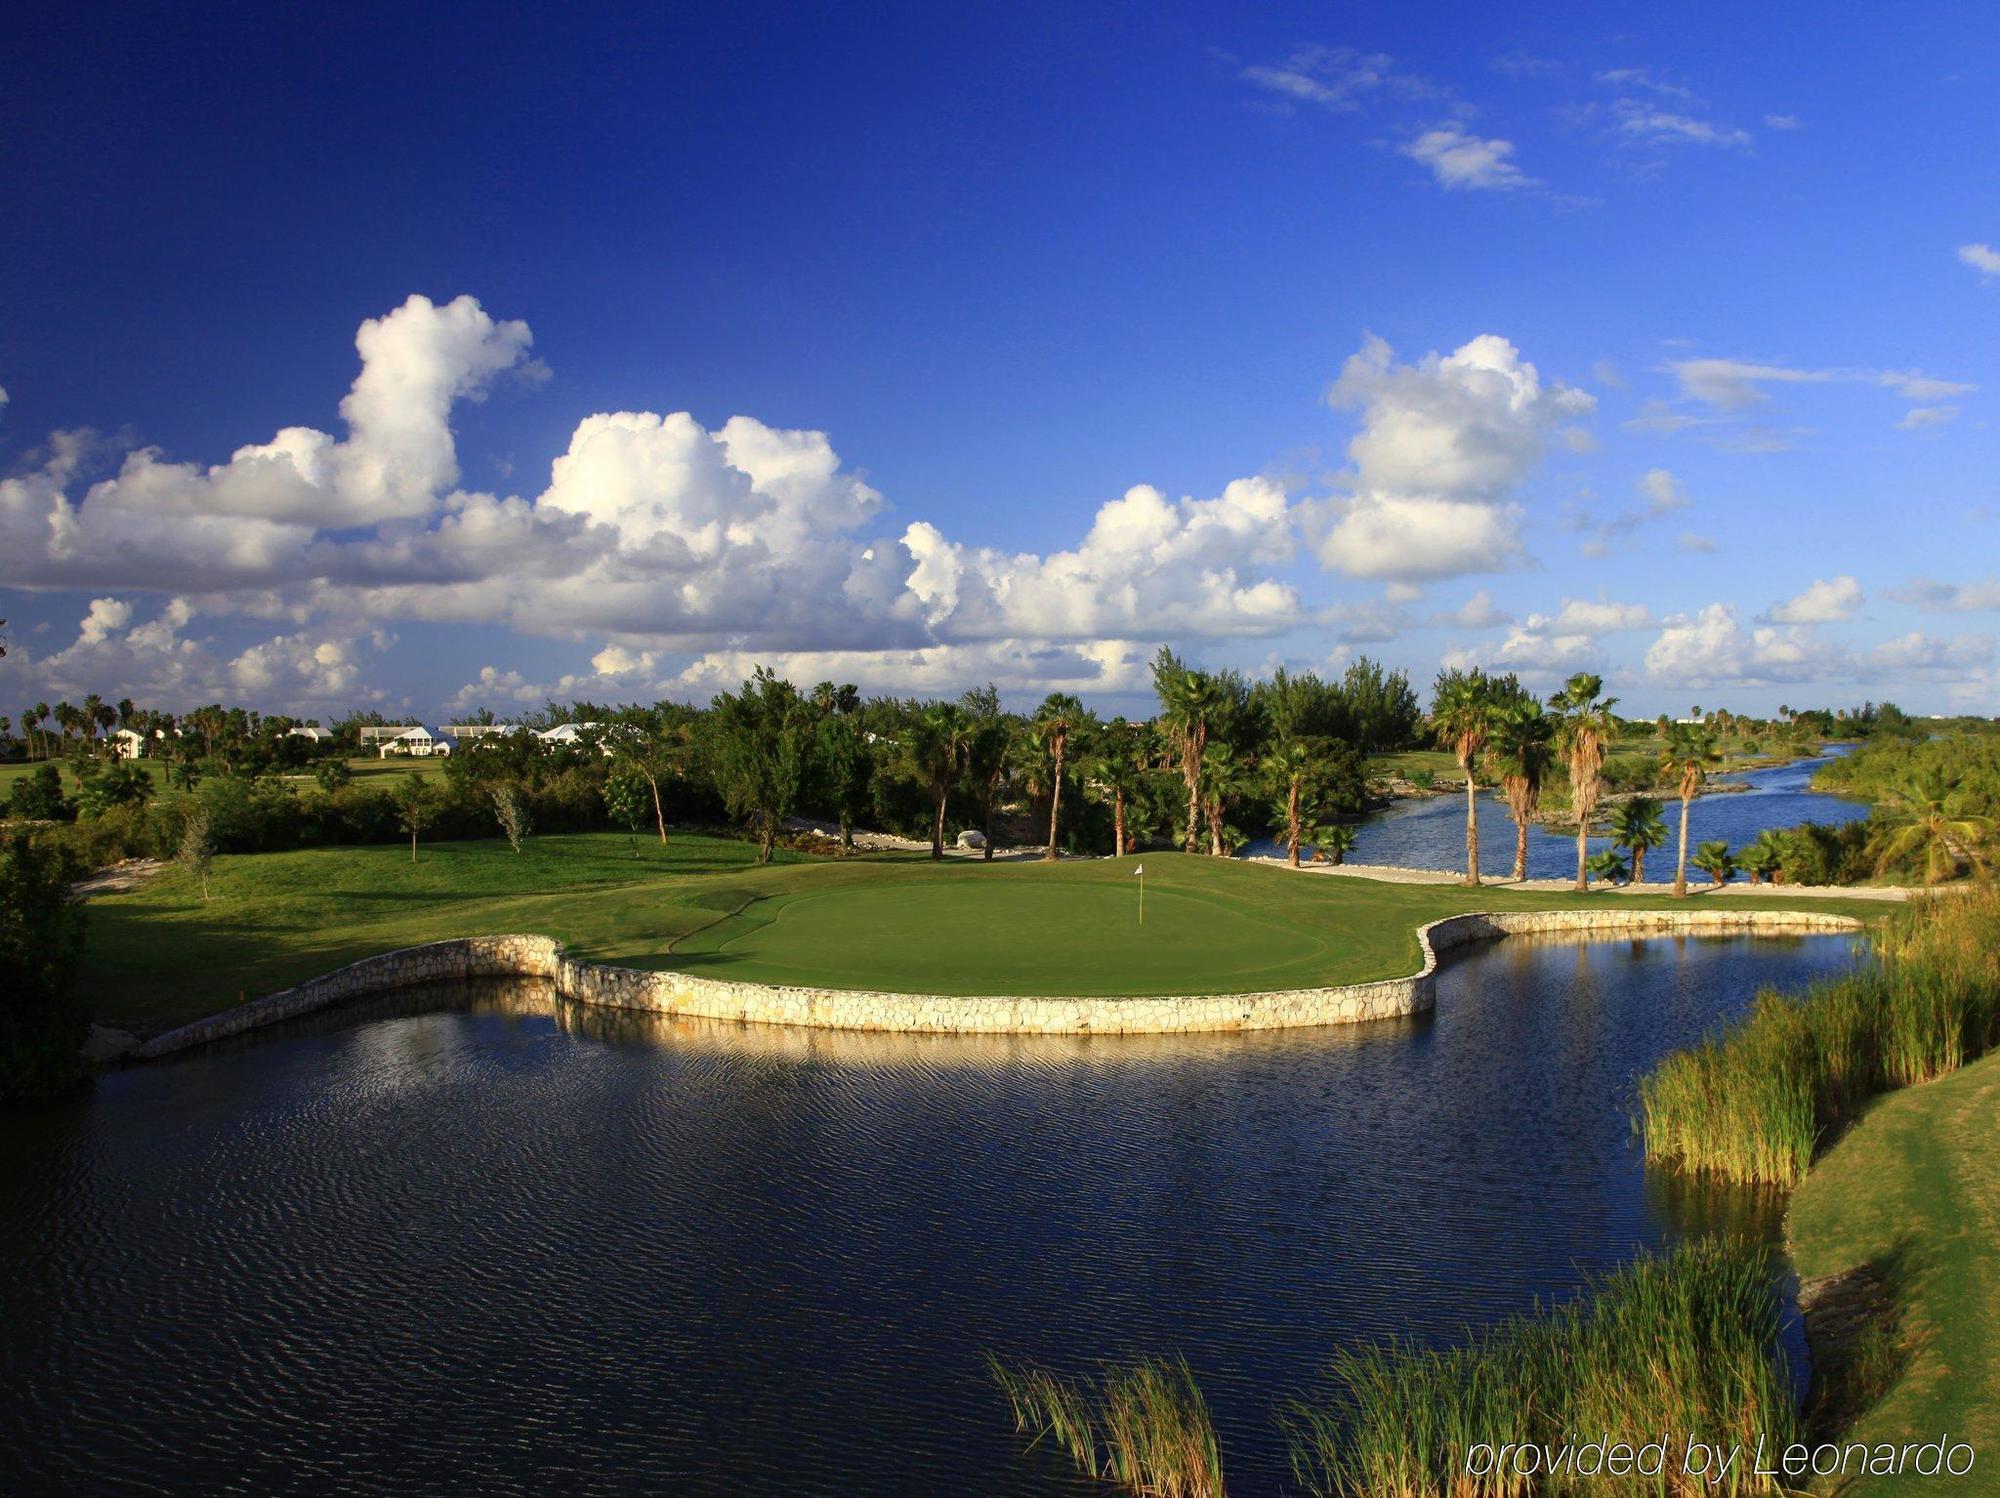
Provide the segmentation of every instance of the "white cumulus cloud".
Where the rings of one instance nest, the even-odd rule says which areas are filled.
[[[1594,397],[1561,384],[1544,384],[1536,370],[1507,339],[1489,334],[1472,339],[1449,355],[1430,354],[1411,364],[1397,364],[1387,343],[1373,336],[1347,362],[1329,397],[1336,407],[1361,409],[1363,425],[1346,450],[1354,466],[1352,496],[1338,506],[1318,549],[1323,563],[1355,575],[1407,581],[1502,569],[1519,554],[1522,512],[1512,495],[1539,463],[1550,436],[1594,408]]]
[[[1987,243],[1968,243],[1958,247],[1957,256],[1961,262],[1980,273],[1984,277],[2000,277],[2000,253]]]
[[[1859,582],[1850,575],[1840,575],[1830,579],[1816,579],[1798,595],[1773,605],[1768,616],[1775,623],[1808,625],[1846,621],[1865,604],[1865,594]]]
[[[1424,131],[1402,148],[1402,153],[1429,168],[1438,183],[1448,189],[1487,190],[1508,190],[1540,185],[1538,180],[1525,174],[1512,159],[1515,148],[1511,141],[1498,138],[1483,138],[1447,124]]]

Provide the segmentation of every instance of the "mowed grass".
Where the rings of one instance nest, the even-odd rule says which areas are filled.
[[[1815,1278],[1870,1264],[1886,1272],[1900,1309],[1907,1360],[1897,1380],[1845,1438],[1867,1442],[1935,1441],[1942,1431],[1975,1447],[1981,1470],[2000,1453],[2000,1150],[1995,1147],[2000,1115],[2000,1053],[1940,1080],[1885,1096],[1814,1168],[1792,1199],[1789,1222],[1793,1258],[1802,1277]],[[1920,1485],[1910,1478],[1861,1479],[1855,1494],[1903,1492]]]
[[[101,1021],[148,1032],[168,1027],[382,951],[448,937],[515,932],[552,935],[583,956],[641,968],[679,967],[709,976],[936,993],[1128,995],[1251,990],[1372,980],[1412,972],[1418,964],[1417,926],[1444,915],[1474,909],[1541,909],[1588,904],[1591,897],[1303,875],[1274,867],[1172,854],[1040,864],[949,860],[937,866],[919,854],[826,860],[785,853],[761,869],[748,842],[679,832],[666,849],[650,838],[605,833],[533,837],[518,856],[502,840],[425,843],[413,865],[406,843],[217,858],[207,902],[175,868],[135,890],[91,900],[85,976]],[[1877,916],[1880,909],[1860,902],[1812,902],[1809,909]],[[1138,927],[1136,861],[1146,864],[1146,927]],[[1775,909],[1775,901],[1702,896],[1701,908],[1739,904]]]
[[[372,756],[349,758],[346,763],[358,781],[372,777],[393,777],[414,771],[427,775],[443,774],[445,764],[444,758],[417,758],[406,756],[383,758]],[[0,805],[8,799],[15,783],[36,771],[44,761],[0,763]],[[137,762],[152,778],[157,792],[166,792],[168,762],[158,758],[143,758]],[[56,764],[60,772],[65,793],[73,797],[79,789],[79,781],[65,760],[47,761]],[[288,774],[285,778],[303,783],[312,781],[311,771]]]

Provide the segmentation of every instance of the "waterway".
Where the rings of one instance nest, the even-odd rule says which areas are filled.
[[[11,1119],[0,1137],[0,1430],[10,1492],[1052,1493],[1077,1484],[1047,1451],[1023,1453],[983,1364],[989,1352],[1084,1371],[1101,1358],[1184,1352],[1209,1395],[1238,1497],[1286,1490],[1277,1408],[1354,1339],[1397,1334],[1444,1342],[1686,1232],[1771,1232],[1769,1200],[1696,1190],[1644,1168],[1630,1121],[1637,1072],[1745,1005],[1759,985],[1797,983],[1850,961],[1847,938],[1514,938],[1449,961],[1433,1017],[1318,1030],[1186,1037],[921,1038],[692,1022],[574,1007],[532,981],[410,991],[105,1079],[87,1102]]]
[[[1811,790],[1809,781],[1824,759],[1805,759],[1774,767],[1717,777],[1718,786],[1746,786],[1699,795],[1690,805],[1689,852],[1703,840],[1721,838],[1737,849],[1747,845],[1765,830],[1790,828],[1806,821],[1836,824],[1867,818],[1867,804]],[[1349,860],[1354,863],[1462,872],[1465,866],[1465,799],[1461,792],[1399,801],[1362,821]],[[1503,878],[1512,872],[1516,832],[1503,799],[1488,791],[1479,797],[1480,864],[1483,875]],[[1530,878],[1563,878],[1575,875],[1575,834],[1554,832],[1538,825],[1530,830],[1528,872]],[[1672,883],[1679,818],[1679,800],[1661,796],[1668,832],[1668,845],[1649,854],[1646,869],[1648,883]],[[1272,855],[1284,852],[1276,842],[1263,838],[1245,849],[1245,855]],[[1592,852],[1610,847],[1608,835],[1591,839]],[[1830,746],[1828,755],[1847,752],[1846,746]]]

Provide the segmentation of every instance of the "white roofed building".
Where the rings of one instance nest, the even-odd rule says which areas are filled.
[[[435,734],[420,725],[408,729],[395,737],[381,742],[379,757],[386,757],[395,754],[417,757],[448,757],[455,749],[455,740],[447,734]]]

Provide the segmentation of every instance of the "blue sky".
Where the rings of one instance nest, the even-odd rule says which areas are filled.
[[[2000,18],[1979,8],[1537,7],[1078,8],[1013,6],[946,15],[832,7],[495,16],[447,7],[345,7],[338,22],[262,10],[29,7],[0,65],[0,389],[0,611],[11,620],[0,707],[94,690],[180,708],[219,698],[324,716],[358,704],[434,717],[564,695],[703,698],[761,661],[878,690],[945,692],[993,679],[1017,702],[1056,686],[1124,707],[1161,642],[1213,664],[1331,668],[1364,651],[1428,679],[1441,660],[1514,669],[1542,686],[1587,665],[1637,710],[1894,698],[1912,711],[1999,711],[2000,501],[1992,411],[2000,249],[1988,89]]]

